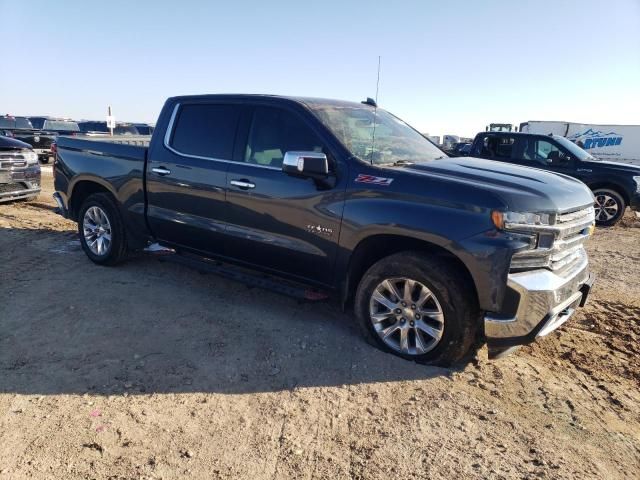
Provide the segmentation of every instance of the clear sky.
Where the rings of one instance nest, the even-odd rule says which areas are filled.
[[[515,0],[323,1],[208,1],[186,0],[174,1],[0,0],[0,15],[3,46],[0,58],[0,113],[36,115],[40,114],[102,120],[110,103],[118,120],[154,122],[165,97],[182,94],[215,93],[272,93],[358,100],[375,96],[377,59],[382,56],[379,104],[422,131],[440,135],[447,133],[472,136],[491,122],[517,123],[528,120],[561,120],[594,123],[640,124],[640,0],[543,0],[519,1]]]

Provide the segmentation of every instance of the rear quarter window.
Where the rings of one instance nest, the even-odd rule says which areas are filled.
[[[239,107],[232,105],[190,104],[180,106],[175,121],[170,146],[179,153],[217,159],[232,160],[234,139],[240,111]]]

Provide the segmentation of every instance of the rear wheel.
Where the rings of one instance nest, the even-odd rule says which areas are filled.
[[[127,250],[125,233],[123,223],[117,207],[111,196],[105,193],[97,193],[89,196],[83,203],[78,216],[78,228],[82,247],[88,257],[95,263],[103,265],[114,265],[126,259]]]
[[[473,290],[465,276],[442,259],[417,252],[406,252],[389,256],[374,264],[364,275],[358,287],[355,300],[355,313],[364,336],[372,344],[383,350],[405,358],[423,363],[446,365],[463,359],[474,342],[479,321],[479,313],[474,297],[462,294]]]
[[[594,207],[596,224],[600,226],[612,226],[619,222],[624,214],[626,206],[624,199],[621,194],[614,190],[610,189],[597,189],[593,191],[595,199]]]

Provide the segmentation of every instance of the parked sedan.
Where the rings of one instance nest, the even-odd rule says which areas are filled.
[[[3,202],[20,199],[33,200],[39,195],[41,182],[41,172],[38,160],[38,156],[33,150],[29,144],[7,136],[0,136],[0,202]]]

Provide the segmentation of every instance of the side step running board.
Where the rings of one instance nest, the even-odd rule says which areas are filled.
[[[323,301],[329,298],[328,293],[318,290],[290,281],[253,272],[243,268],[188,254],[181,253],[176,255],[163,256],[160,260],[173,262],[193,268],[201,272],[212,273],[244,284],[251,288],[255,287],[260,288],[306,301]]]

